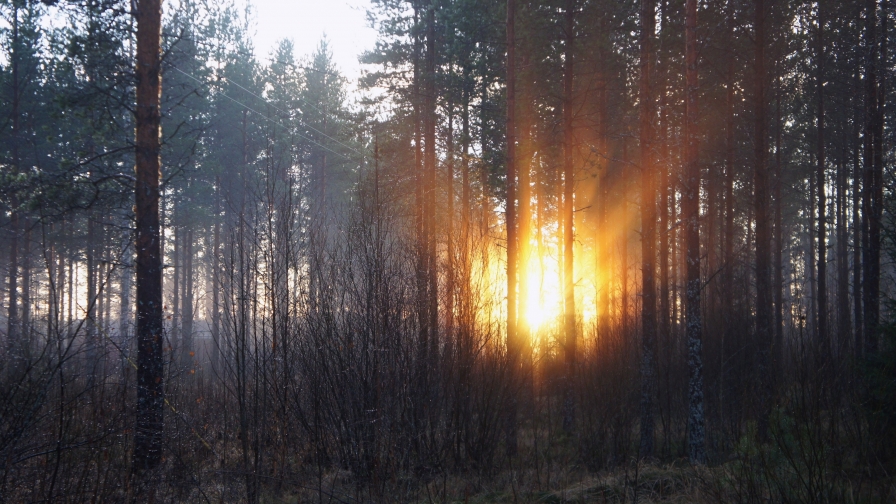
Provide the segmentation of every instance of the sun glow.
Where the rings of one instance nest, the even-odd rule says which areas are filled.
[[[528,258],[523,258],[520,270],[520,291],[519,322],[524,325],[534,339],[541,332],[561,327],[565,305],[561,267],[558,257],[556,243],[549,247],[543,244],[541,254],[537,254],[537,247],[533,246],[527,254]],[[596,316],[595,301],[598,279],[595,273],[593,252],[577,245],[574,255],[575,259],[574,273],[576,317],[580,324],[588,324],[593,322]]]
[[[558,319],[561,314],[563,305],[559,272],[556,261],[552,260],[545,260],[532,253],[525,268],[521,268],[521,273],[526,276],[525,281],[527,288],[526,298],[520,307],[520,320],[526,324],[530,332],[536,332],[543,327]]]

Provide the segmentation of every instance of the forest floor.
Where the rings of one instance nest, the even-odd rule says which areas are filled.
[[[722,490],[715,483],[717,479],[715,471],[683,465],[632,464],[627,468],[609,472],[595,473],[579,468],[554,468],[550,471],[530,469],[521,471],[506,471],[498,475],[486,476],[471,474],[435,478],[402,496],[397,494],[385,498],[385,502],[453,503],[477,504],[498,503],[656,503],[727,502],[716,490]],[[356,502],[379,501],[383,499],[357,493],[344,486],[340,489],[340,479],[347,484],[347,475],[332,474],[324,476],[323,491],[335,502]],[[278,502],[317,502],[321,496],[313,489],[307,489],[286,499],[274,499]]]
[[[323,478],[323,494],[310,488],[288,497],[282,496],[271,502],[404,502],[423,503],[504,504],[643,503],[706,503],[755,502],[838,502],[885,503],[896,497],[896,480],[861,482],[841,479],[800,483],[800,474],[770,474],[761,469],[733,460],[713,467],[694,467],[683,461],[671,464],[633,463],[615,470],[595,473],[576,466],[532,469],[520,471],[505,471],[497,475],[487,476],[472,474],[434,478],[424,485],[410,483],[408,493],[395,492],[383,497],[353,490],[347,473],[333,473]]]

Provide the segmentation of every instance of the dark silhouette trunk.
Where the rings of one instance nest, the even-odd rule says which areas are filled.
[[[19,317],[18,283],[19,279],[19,264],[18,259],[19,245],[20,221],[17,199],[14,194],[11,200],[11,210],[9,248],[9,265],[8,304],[7,349],[12,359],[17,361],[23,357],[19,353],[21,343],[21,325]],[[19,2],[12,2],[12,53],[11,57],[12,77],[12,145],[13,176],[19,172],[21,162],[19,151],[20,125],[19,116],[20,95],[19,84]],[[14,368],[20,364],[19,362],[13,362]]]
[[[882,176],[882,141],[883,131],[882,108],[882,87],[878,80],[880,71],[878,67],[879,60],[884,61],[883,55],[884,51],[877,34],[877,0],[868,0],[866,7],[865,45],[867,50],[865,80],[865,143],[863,185],[863,225],[867,230],[867,242],[863,248],[863,291],[864,351],[866,356],[876,355],[880,306],[880,256],[883,189]]]
[[[122,227],[120,240],[120,248],[122,256],[119,268],[119,304],[118,338],[120,347],[125,354],[121,356],[126,358],[127,344],[130,336],[130,314],[131,304],[130,297],[132,266],[133,268],[131,241],[133,239],[130,227],[132,222],[126,218],[122,220]]]
[[[826,214],[825,167],[826,160],[825,143],[824,55],[824,22],[823,13],[819,3],[816,63],[817,71],[816,79],[817,93],[817,158],[816,177],[818,220],[817,237],[818,267],[818,287],[816,299],[816,312],[817,318],[816,325],[818,341],[823,356],[828,354],[830,343],[828,339],[827,265],[827,218]]]
[[[193,328],[194,309],[193,296],[193,230],[191,224],[186,224],[182,232],[183,236],[182,247],[183,270],[182,287],[182,315],[181,336],[182,340],[181,349],[181,366],[186,373],[194,373]]]
[[[515,83],[516,79],[515,44],[515,0],[506,0],[506,33],[507,43],[506,66],[506,91],[507,95],[506,112],[506,146],[507,152],[506,173],[505,219],[507,238],[507,315],[506,328],[507,348],[511,379],[510,404],[507,414],[507,450],[509,455],[515,455],[517,450],[516,433],[516,399],[515,386],[517,370],[519,363],[518,321],[517,316],[518,249],[516,211],[516,161],[516,104]]]
[[[850,347],[851,317],[849,305],[849,275],[847,206],[846,190],[847,186],[847,167],[844,157],[847,150],[843,149],[837,163],[836,206],[837,279],[837,340],[838,358],[842,358],[844,352]]]
[[[598,284],[597,303],[598,333],[602,338],[609,335],[610,321],[610,283],[608,279],[611,268],[610,262],[612,241],[607,223],[607,216],[610,179],[609,175],[610,155],[608,148],[608,128],[609,124],[608,109],[608,84],[609,72],[606,68],[608,61],[606,46],[608,42],[606,16],[602,16],[600,23],[600,38],[598,53],[599,66],[598,111],[598,119],[597,132],[600,158],[599,163],[600,169],[598,177],[599,191],[597,206],[597,271],[602,281]]]
[[[169,338],[176,348],[182,348],[182,342],[180,339],[181,299],[181,290],[182,284],[180,278],[182,269],[181,262],[182,248],[181,243],[183,239],[177,201],[173,206],[172,215],[170,225],[173,230],[173,248],[171,256],[173,273],[172,280],[172,310],[171,325],[169,331]]]
[[[772,322],[771,254],[771,234],[769,214],[767,151],[767,118],[765,57],[766,31],[765,21],[766,13],[764,0],[756,0],[754,4],[755,12],[754,31],[755,43],[754,110],[755,110],[754,139],[754,203],[756,263],[756,342],[759,362],[758,371],[760,419],[760,435],[764,437],[767,426],[769,405],[772,386],[770,360],[770,350],[773,343]]]
[[[87,319],[85,323],[86,327],[86,360],[88,383],[91,387],[95,382],[99,348],[97,333],[97,303],[98,299],[97,286],[97,271],[98,267],[96,257],[97,250],[95,225],[95,215],[89,214],[87,218],[87,242],[85,246],[87,283]]]
[[[427,313],[429,333],[429,347],[426,351],[429,369],[437,369],[439,341],[438,332],[438,277],[436,251],[436,99],[435,32],[435,15],[436,3],[431,0],[427,10],[426,61],[426,71],[424,96],[425,102],[425,139],[424,182],[425,186],[424,211],[425,240],[426,250]]]
[[[159,214],[160,148],[160,97],[161,93],[160,46],[162,0],[141,0],[137,14],[136,85],[136,163],[135,206],[136,228],[135,248],[136,256],[136,287],[138,356],[136,422],[133,458],[133,468],[138,473],[156,468],[161,461],[163,433],[164,377],[163,373],[162,272]],[[151,491],[152,487],[146,486],[145,491]]]
[[[640,106],[641,232],[642,280],[642,330],[640,378],[641,382],[640,415],[640,457],[653,456],[654,434],[653,406],[656,387],[655,357],[656,353],[656,292],[655,283],[656,199],[653,144],[655,113],[651,86],[653,50],[652,46],[655,28],[656,9],[654,0],[642,0],[640,16],[640,89],[639,96]]]
[[[573,161],[573,94],[575,27],[575,0],[567,0],[565,15],[565,32],[566,40],[564,68],[563,119],[564,145],[563,174],[563,270],[565,351],[566,371],[566,389],[563,408],[563,427],[566,432],[572,432],[575,413],[575,408],[572,388],[575,372],[577,353],[576,316],[573,268],[574,224],[573,220],[574,210],[574,187],[575,183]]]
[[[854,341],[853,352],[856,357],[863,355],[864,340],[863,335],[863,302],[862,259],[865,242],[864,219],[862,218],[863,202],[861,183],[863,171],[860,161],[860,142],[859,131],[860,115],[857,111],[853,120],[854,128],[852,137],[853,145],[852,160],[853,164],[852,177],[852,235],[853,257],[853,309],[855,321],[854,326]]]
[[[684,185],[682,208],[685,238],[686,278],[685,322],[688,345],[688,361],[689,373],[688,396],[689,407],[687,429],[689,458],[694,465],[706,463],[703,369],[702,356],[702,324],[701,301],[699,211],[700,173],[698,162],[697,100],[698,92],[697,50],[696,30],[697,26],[697,0],[686,0],[686,95]]]
[[[221,225],[220,220],[220,199],[222,195],[220,178],[216,176],[215,187],[215,207],[212,252],[210,256],[210,266],[211,284],[213,289],[211,298],[212,306],[211,323],[212,351],[212,361],[213,371],[218,372],[222,369],[221,354],[221,347],[223,343],[220,336],[220,292],[222,288],[222,282],[220,281],[221,269],[220,252],[221,254],[220,229]]]
[[[783,123],[781,113],[781,84],[779,71],[777,77],[776,96],[775,163],[774,204],[774,252],[773,263],[774,273],[773,286],[775,299],[774,304],[775,316],[774,338],[771,357],[772,363],[772,370],[775,374],[775,380],[780,379],[783,347],[783,335],[784,315],[783,296],[784,292],[783,281],[783,240],[782,191],[783,178],[782,153],[782,135]]]

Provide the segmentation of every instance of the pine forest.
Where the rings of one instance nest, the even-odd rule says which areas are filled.
[[[0,0],[0,502],[475,503],[672,502],[721,503],[896,503],[896,98],[895,1],[867,0],[364,0],[361,9],[377,42],[356,55],[362,71],[352,78],[338,65],[326,35],[308,53],[286,37],[270,51],[257,48],[253,0]],[[305,16],[303,1],[282,0],[283,17]]]

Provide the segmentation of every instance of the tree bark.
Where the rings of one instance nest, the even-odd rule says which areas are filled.
[[[767,151],[766,77],[765,60],[766,28],[765,24],[766,10],[764,0],[756,0],[754,4],[755,12],[754,30],[755,42],[755,57],[754,100],[755,118],[754,129],[754,196],[756,267],[756,341],[759,363],[758,369],[760,388],[759,392],[760,436],[764,435],[767,425],[771,388],[770,350],[773,343],[772,323],[771,248],[771,234],[769,214]]]
[[[775,299],[774,304],[774,337],[771,360],[776,379],[780,379],[783,354],[784,297],[783,276],[783,221],[782,208],[783,204],[782,195],[783,176],[782,155],[782,137],[783,123],[781,113],[781,84],[779,71],[777,76],[776,99],[775,177],[774,192],[774,249],[773,266],[774,270],[773,286]]]
[[[181,366],[188,373],[194,372],[193,331],[194,306],[193,299],[193,231],[191,223],[185,223],[185,228],[182,232],[184,236],[182,246],[183,270],[181,338],[182,342],[181,349],[182,353]]]
[[[854,326],[854,337],[853,353],[856,358],[863,354],[864,341],[863,334],[863,302],[862,260],[865,235],[862,216],[863,204],[864,199],[862,193],[861,183],[863,172],[860,161],[860,146],[859,129],[858,125],[860,117],[858,111],[854,117],[853,146],[852,197],[852,234],[853,256],[853,308],[855,321]],[[857,89],[861,87],[857,81],[856,85]]]
[[[653,61],[653,45],[656,11],[655,0],[641,0],[640,21],[640,89],[639,93],[640,111],[641,228],[642,284],[642,308],[641,312],[642,332],[640,377],[641,381],[640,418],[640,458],[653,456],[654,442],[654,427],[653,406],[656,389],[655,355],[656,351],[656,289],[655,284],[656,210],[655,167],[653,146],[655,113],[651,84]]]
[[[18,348],[21,343],[21,329],[18,310],[19,306],[18,293],[19,267],[18,259],[19,245],[18,236],[20,231],[18,205],[17,199],[14,193],[11,202],[11,207],[9,267],[7,346],[8,353],[15,361],[20,358]],[[19,45],[19,2],[13,2],[12,41],[13,54],[11,58],[12,74],[12,142],[13,174],[17,174],[21,163],[18,146],[20,134],[19,121]],[[14,362],[12,369],[19,365],[18,361]]]
[[[843,351],[849,348],[849,338],[851,331],[851,320],[849,304],[849,267],[848,260],[847,201],[846,197],[847,179],[847,167],[845,157],[847,149],[843,149],[837,163],[836,206],[837,276],[837,320],[838,324],[837,335],[838,358],[842,358]]]
[[[818,287],[816,299],[816,325],[819,348],[824,356],[829,352],[828,330],[827,271],[827,219],[826,215],[825,166],[826,161],[825,142],[824,56],[824,19],[821,4],[818,4],[818,13],[816,66],[817,72],[816,78],[817,94],[817,158],[816,177],[818,220],[817,229],[817,249]]]
[[[701,301],[699,213],[700,171],[698,163],[697,101],[698,93],[697,49],[697,0],[686,0],[686,99],[684,181],[685,192],[682,204],[685,232],[685,254],[687,259],[685,317],[688,346],[689,383],[688,388],[689,409],[687,426],[689,459],[695,464],[706,463],[703,369],[702,356],[702,324]]]
[[[135,200],[136,234],[135,242],[136,258],[136,286],[138,355],[136,423],[133,458],[133,470],[139,474],[157,467],[161,461],[164,420],[163,416],[164,394],[163,357],[161,236],[159,231],[160,129],[161,64],[160,51],[162,0],[140,0],[137,17],[137,46],[135,67],[136,79],[136,127]]]
[[[609,70],[606,46],[608,43],[606,15],[601,17],[599,35],[601,39],[599,43],[598,54],[599,65],[598,112],[598,129],[597,133],[599,146],[600,164],[597,212],[598,227],[597,231],[598,247],[596,266],[599,278],[597,299],[598,335],[602,338],[609,336],[610,320],[610,274],[611,268],[610,259],[611,237],[607,223],[607,215],[610,179],[609,174],[610,158],[608,136],[609,119],[608,114],[608,92],[607,87]]]
[[[507,238],[507,316],[506,327],[507,347],[511,384],[509,409],[507,413],[507,452],[510,457],[517,453],[517,411],[516,384],[519,361],[518,320],[518,299],[517,295],[518,279],[518,245],[516,211],[516,187],[517,183],[516,162],[516,95],[515,26],[516,8],[515,0],[506,0],[506,41],[507,45],[506,64],[506,91],[507,95],[506,110],[506,182],[505,219]]]
[[[427,310],[429,333],[428,365],[433,369],[437,368],[437,360],[439,355],[438,290],[438,276],[436,250],[436,127],[436,103],[435,22],[436,1],[431,0],[427,11],[426,84],[425,94],[426,106],[425,115],[425,179],[425,223],[427,290]]]
[[[131,224],[129,219],[125,218],[122,222],[121,241],[121,263],[119,267],[119,295],[120,305],[119,307],[118,336],[120,348],[125,352],[125,358],[127,350],[129,337],[130,310],[131,306],[130,301],[131,277],[133,264],[132,259],[132,250],[130,243],[132,236],[130,228]]]
[[[864,248],[863,267],[863,292],[864,350],[865,356],[869,357],[877,353],[877,343],[880,306],[880,260],[882,197],[882,140],[883,128],[881,100],[882,93],[878,78],[879,51],[882,52],[877,33],[877,0],[868,0],[866,7],[865,43],[867,52],[865,79],[866,90],[865,146],[863,184],[863,225],[867,230],[867,244]]]
[[[563,177],[564,186],[563,195],[563,262],[564,316],[566,374],[566,395],[563,408],[563,427],[566,432],[572,432],[574,420],[574,402],[572,389],[577,357],[577,338],[574,282],[574,259],[573,255],[574,237],[574,186],[575,182],[573,160],[573,85],[574,71],[575,17],[576,0],[567,0],[565,15],[565,29],[566,41],[564,65],[564,87],[563,118],[564,144]]]
[[[172,267],[173,271],[172,286],[172,313],[169,334],[170,341],[177,348],[181,347],[180,333],[179,329],[181,317],[181,300],[180,296],[182,284],[180,278],[182,268],[181,263],[181,254],[182,256],[181,243],[183,240],[178,204],[175,200],[173,204],[172,214],[170,225],[173,231]]]

